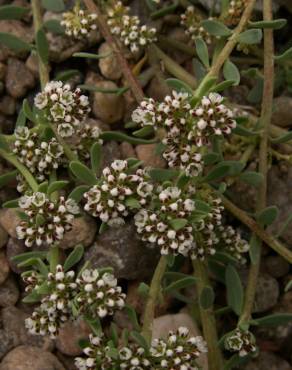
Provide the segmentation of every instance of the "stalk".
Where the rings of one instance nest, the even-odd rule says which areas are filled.
[[[161,287],[161,282],[167,266],[167,256],[161,256],[153,276],[150,287],[144,313],[143,322],[142,334],[149,344],[150,344],[152,338],[152,334],[153,322],[155,314],[155,309],[159,295]]]
[[[50,266],[50,272],[54,273],[59,262],[59,249],[57,245],[53,245],[55,246],[50,247],[50,254],[49,258]]]
[[[269,128],[271,121],[273,100],[274,88],[274,52],[273,29],[264,29],[264,87],[262,105],[261,111],[260,124],[262,131],[262,135],[260,139],[259,158],[259,171],[263,176],[263,180],[260,185],[257,198],[256,211],[258,212],[265,208],[267,203],[267,184],[268,162],[269,132]],[[240,318],[240,323],[244,322],[249,320],[251,316],[256,290],[260,267],[261,260],[259,252],[259,258],[255,263],[251,262],[244,306],[242,314]],[[272,21],[273,17],[272,12],[272,0],[265,0],[263,3],[263,19],[266,21]]]
[[[208,350],[207,357],[208,355],[208,370],[219,370],[223,369],[223,357],[218,345],[218,336],[217,332],[215,315],[214,313],[213,306],[207,309],[203,309],[199,304],[200,315],[204,338],[207,342]],[[204,288],[211,285],[209,281],[207,266],[205,262],[193,260],[194,275],[198,278],[197,286],[198,296],[199,298]]]

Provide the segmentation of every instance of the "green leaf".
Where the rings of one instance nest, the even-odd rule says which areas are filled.
[[[177,0],[172,4],[168,5],[156,11],[151,13],[151,19],[157,19],[162,17],[166,15],[174,12],[179,4],[179,1]],[[149,2],[152,0],[145,0]]]
[[[8,184],[14,180],[15,180],[18,173],[17,169],[12,171],[8,172],[0,176],[0,187],[2,187]]]
[[[93,173],[97,174],[99,171],[101,166],[102,154],[102,145],[99,143],[97,142],[93,144],[90,150],[91,167],[93,172]]]
[[[180,290],[193,285],[196,284],[197,280],[196,278],[191,276],[186,276],[188,277],[185,277],[170,283],[167,287],[164,288],[164,292],[167,294]]]
[[[270,327],[282,325],[286,325],[290,322],[292,321],[292,314],[288,313],[275,313],[277,314],[268,315],[264,317],[252,320],[251,323],[253,325],[261,326]]]
[[[203,180],[206,182],[209,182],[217,180],[227,175],[229,171],[230,168],[228,164],[224,164],[226,165],[220,163],[214,168],[205,176]]]
[[[188,220],[186,219],[180,218],[176,218],[178,219],[172,219],[168,221],[169,225],[176,231],[177,231],[183,228],[188,222]]]
[[[243,305],[244,296],[242,284],[239,276],[236,270],[232,265],[228,265],[226,269],[225,276],[225,280],[227,292],[227,298],[228,306],[239,316],[241,313]]]
[[[149,174],[150,176],[153,181],[161,182],[168,181],[173,179],[179,175],[179,171],[170,169],[159,169],[153,168],[149,170]]]
[[[264,84],[264,80],[262,77],[258,77],[260,78],[255,79],[253,88],[250,91],[247,97],[248,102],[255,104],[260,103],[262,99],[263,93]]]
[[[128,207],[132,209],[139,209],[141,208],[141,204],[140,203],[136,198],[132,197],[128,197],[125,202],[127,206]]]
[[[145,349],[146,353],[147,351],[148,353],[149,347],[145,338],[137,331],[132,331],[130,335],[135,341],[140,346]]]
[[[42,295],[37,293],[35,290],[34,291],[23,298],[22,302],[25,303],[35,303],[40,301],[42,297]]]
[[[54,78],[54,80],[58,81],[62,81],[65,82],[69,80],[70,79],[75,76],[80,75],[80,71],[76,69],[69,69],[71,70],[62,71],[57,74]]]
[[[93,59],[98,60],[109,56],[113,53],[112,52],[108,52],[103,54],[95,54],[82,52],[78,52],[73,54],[73,57],[84,58]]]
[[[279,211],[277,207],[275,206],[270,206],[259,212],[256,214],[256,218],[258,222],[265,226],[271,225],[276,219],[278,216]]]
[[[246,171],[241,174],[240,173],[239,179],[244,182],[255,187],[257,187],[262,183],[263,179],[263,175],[260,173],[252,171]]]
[[[195,73],[196,79],[197,77],[198,82],[201,82],[202,80],[205,76],[207,72],[206,69],[202,63],[197,58],[193,58],[192,63],[193,69]]]
[[[27,99],[24,99],[23,102],[22,109],[25,116],[28,120],[36,124],[37,124],[36,118],[32,111]]]
[[[77,86],[82,90],[90,91],[94,92],[106,94],[115,94],[119,95],[119,96],[123,94],[130,89],[129,88],[129,87],[114,88],[112,89],[99,87],[92,85],[88,85],[84,84]]]
[[[70,183],[67,181],[55,181],[48,186],[47,194],[49,195],[53,193],[62,189],[68,185]]]
[[[214,92],[219,92],[223,91],[228,88],[232,86],[234,86],[234,80],[225,80],[214,86],[214,88],[210,89]]]
[[[142,282],[139,285],[138,289],[138,293],[145,298],[146,297],[148,296],[150,288],[149,285]]]
[[[69,195],[68,198],[70,198],[74,200],[78,203],[80,202],[82,198],[84,193],[89,190],[89,186],[85,185],[79,185],[81,186],[77,186]]]
[[[24,51],[31,51],[33,47],[32,46],[32,45],[9,33],[0,32],[0,44],[2,44],[11,49],[17,52]]]
[[[205,310],[209,309],[213,305],[215,298],[215,294],[213,288],[209,286],[205,286],[202,290],[199,298],[199,302],[201,307]]]
[[[65,261],[64,266],[64,271],[68,271],[68,270],[79,262],[83,256],[84,252],[84,248],[83,246],[79,244],[74,249],[69,255]]]
[[[133,132],[133,135],[136,137],[140,138],[147,137],[153,135],[154,131],[154,130],[152,126],[146,126],[142,128]]]
[[[97,336],[101,335],[103,331],[102,328],[100,320],[97,318],[94,319],[90,317],[84,316],[84,318],[86,322],[89,326],[94,334]]]
[[[20,19],[29,11],[29,8],[20,7],[18,6],[9,5],[5,5],[0,7],[0,20]]]
[[[113,342],[116,347],[118,347],[119,343],[119,339],[118,328],[117,326],[113,321],[110,326],[110,334]]]
[[[121,132],[115,131],[105,131],[101,133],[100,138],[106,141],[110,141],[112,140],[120,142],[127,142],[133,144],[152,144],[157,142],[157,140],[156,139],[152,140],[149,140],[132,137],[125,134]]]
[[[292,47],[288,49],[282,54],[277,56],[275,56],[275,60],[279,62],[285,61],[287,60],[291,60],[292,58]]]
[[[15,126],[15,128],[20,127],[22,127],[26,125],[26,117],[24,113],[24,112],[22,107],[19,111],[19,112]]]
[[[38,191],[43,193],[47,193],[48,185],[48,181],[45,181],[38,186]]]
[[[261,252],[261,248],[260,250],[261,244],[261,240],[254,234],[253,234],[250,240],[250,244],[249,253],[250,259],[252,263],[253,264],[257,264],[260,258]]]
[[[206,44],[202,38],[197,38],[195,41],[196,48],[196,52],[200,60],[206,68],[209,68],[210,66],[209,57],[208,48]]]
[[[225,79],[228,80],[234,81],[234,85],[236,86],[239,85],[240,81],[240,73],[238,69],[235,64],[230,61],[231,60],[227,59],[224,64],[223,69],[223,74]]]
[[[2,206],[4,208],[18,208],[19,206],[19,199],[13,199],[15,200],[11,200],[3,203]]]
[[[232,33],[232,31],[222,23],[218,21],[214,20],[203,20],[201,23],[205,30],[212,35],[216,36],[225,37],[230,36]]]
[[[12,257],[11,260],[16,263],[18,264],[26,261],[30,259],[45,259],[47,256],[47,252],[43,251],[35,251],[33,252],[28,252],[17,255]]]
[[[140,330],[140,326],[139,323],[135,309],[131,306],[127,304],[125,306],[125,310],[135,330]]]
[[[211,165],[217,163],[220,159],[220,155],[218,153],[212,152],[210,153],[208,153],[203,156],[203,160],[205,165]]]
[[[47,21],[43,24],[43,26],[47,31],[57,35],[63,35],[65,32],[64,28],[61,24],[59,20],[55,19],[51,19]]]
[[[276,138],[270,139],[271,142],[277,144],[281,143],[285,143],[291,140],[292,140],[292,132],[288,132]]]
[[[185,92],[192,96],[193,94],[192,88],[184,82],[178,79],[174,78],[169,78],[164,81],[168,84],[167,85],[169,86],[173,89],[179,92]]]
[[[36,219],[36,226],[39,226],[37,227],[44,225],[46,221],[46,220],[43,215],[39,214],[37,214]]]
[[[92,185],[92,186],[97,184],[97,180],[94,173],[87,167],[81,163],[76,161],[72,161],[69,166],[73,174],[80,180],[88,185]]]
[[[42,5],[45,9],[54,12],[58,12],[56,13],[62,12],[65,10],[65,6],[63,0],[42,0]]]
[[[44,64],[46,64],[48,63],[49,55],[49,46],[46,35],[43,29],[41,29],[43,28],[39,29],[36,35],[36,44],[37,52],[41,59]]]
[[[254,27],[252,28],[270,29],[275,29],[277,30],[282,28],[287,24],[287,20],[283,18],[279,19],[275,19],[271,21],[265,21],[249,22],[249,26]]]
[[[136,158],[128,158],[127,161],[129,170],[130,169],[135,169],[143,165],[143,161],[141,161]]]
[[[259,135],[259,132],[253,131],[251,131],[246,128],[242,125],[241,124],[237,124],[236,128],[234,128],[232,132],[237,135],[246,137],[250,137]]]
[[[246,44],[257,44],[261,42],[262,38],[262,31],[259,29],[250,29],[248,30],[243,32],[239,34],[237,40],[239,43]]]

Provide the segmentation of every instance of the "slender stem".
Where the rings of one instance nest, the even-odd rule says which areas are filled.
[[[151,283],[147,301],[146,304],[144,313],[143,322],[142,334],[146,340],[150,343],[152,338],[152,332],[153,322],[155,314],[155,308],[157,304],[157,300],[160,292],[161,286],[161,282],[167,266],[167,256],[161,256],[153,276]]]
[[[32,9],[35,35],[37,35],[37,32],[41,29],[42,25],[42,17],[40,4],[39,0],[31,0]],[[41,86],[42,90],[49,81],[49,66],[43,62],[39,55],[38,54],[38,59],[39,73]]]
[[[207,309],[204,309],[199,305],[202,326],[204,338],[206,340],[208,348],[208,370],[223,370],[223,357],[218,345],[218,336],[217,332],[215,315],[214,313],[213,306]],[[193,260],[194,273],[198,280],[197,284],[198,296],[200,297],[204,287],[211,285],[208,277],[208,273],[207,266],[205,262]]]
[[[97,22],[101,33],[116,55],[118,59],[120,67],[126,80],[132,91],[135,98],[138,103],[144,99],[144,94],[142,88],[133,74],[121,50],[119,45],[116,40],[113,36],[101,11],[99,7],[91,0],[84,0],[84,3],[90,12],[97,14]]]
[[[53,245],[55,246],[50,247],[49,257],[50,267],[50,272],[54,273],[56,270],[56,266],[58,265],[59,261],[59,249],[57,245]]]
[[[260,125],[262,130],[262,134],[260,139],[259,158],[259,173],[263,175],[263,180],[260,185],[257,196],[256,212],[258,212],[265,208],[267,203],[267,185],[268,163],[269,126],[271,122],[274,88],[274,52],[273,29],[264,29],[264,85],[262,105],[261,110]],[[259,252],[259,257],[255,263],[251,262],[249,273],[244,306],[242,316],[241,314],[240,322],[248,321],[250,319],[253,307],[259,273],[261,260]],[[263,17],[264,21],[272,21],[272,0],[265,0],[263,3]]]
[[[0,150],[0,156],[1,156],[7,161],[13,165],[15,166],[25,179],[33,191],[36,192],[38,189],[38,184],[31,173],[30,172],[23,164],[18,161],[17,157],[4,151],[5,150]]]
[[[240,21],[237,27],[233,31],[232,35],[229,39],[220,53],[211,67],[209,71],[202,81],[195,93],[195,97],[201,97],[202,93],[205,89],[206,85],[212,77],[217,77],[223,65],[230,55],[237,43],[238,35],[243,31],[247,24],[251,16],[253,8],[255,4],[256,0],[249,0],[249,1],[244,11]]]

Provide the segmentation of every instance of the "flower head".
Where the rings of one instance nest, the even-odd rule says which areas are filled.
[[[89,14],[85,11],[79,8],[79,6],[75,6],[71,12],[67,12],[63,13],[63,19],[60,24],[65,27],[65,32],[67,36],[73,37],[77,39],[81,39],[87,37],[90,32],[97,29],[96,21],[97,15],[93,13],[94,14]]]
[[[256,350],[255,339],[252,333],[248,331],[244,331],[238,328],[234,331],[234,332],[225,339],[225,348],[230,351],[234,352],[238,352],[238,353],[240,357],[244,357],[251,353],[254,353]]]
[[[191,40],[196,40],[197,38],[201,38],[208,44],[212,43],[212,38],[210,34],[205,30],[201,23],[203,19],[201,15],[195,10],[194,6],[188,6],[184,14],[181,15],[181,23],[185,28],[185,32],[193,39]]]

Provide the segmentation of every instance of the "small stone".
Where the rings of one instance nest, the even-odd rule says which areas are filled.
[[[152,339],[161,338],[166,338],[169,331],[176,331],[179,327],[183,326],[188,328],[190,336],[200,336],[202,335],[199,330],[194,320],[190,317],[189,313],[181,312],[177,314],[171,314],[158,317],[154,319],[153,326],[153,332]],[[208,370],[207,358],[206,354],[202,354],[198,360],[198,364],[202,366],[202,370]]]
[[[35,78],[38,78],[39,76],[38,60],[37,55],[31,53],[27,59],[25,63],[25,65],[29,71],[33,74]]]
[[[102,154],[101,169],[106,168],[104,167],[110,166],[113,161],[117,159],[121,159],[122,157],[122,155],[119,144],[118,143],[114,141],[110,141],[110,142],[105,143],[102,148]]]
[[[277,126],[288,128],[292,126],[292,98],[287,96],[281,96],[275,98],[273,104],[272,123]]]
[[[49,352],[44,351],[40,351],[38,347],[36,347],[25,345],[27,346],[20,346],[14,349],[6,355],[2,361],[0,366],[0,370],[65,370],[64,366],[63,366],[55,356]]]
[[[123,118],[124,106],[123,101],[123,97],[113,93],[94,92],[93,95],[93,105],[92,109],[95,116],[105,122],[105,123],[112,124],[119,122]],[[114,82],[110,81],[96,81],[94,84],[95,87],[98,88],[110,90],[114,90],[118,88],[118,86]]]
[[[0,248],[4,247],[7,244],[8,240],[8,235],[7,233],[1,225],[0,226]]]
[[[0,360],[15,346],[14,341],[13,335],[2,329],[0,329]]]
[[[165,168],[166,164],[166,163],[157,153],[156,155],[156,150],[157,144],[141,144],[136,146],[136,151],[138,159],[144,162],[144,165],[147,167],[161,168]]]
[[[99,67],[101,72],[104,77],[109,79],[110,80],[117,80],[121,78],[122,74],[122,70],[121,70],[119,62],[117,58],[109,44],[105,42],[100,47],[98,51],[99,56],[100,55],[105,55],[109,54],[108,56],[104,57],[99,60]]]
[[[64,354],[70,356],[77,356],[82,354],[82,350],[79,344],[79,340],[87,340],[91,331],[91,330],[84,320],[79,319],[75,321],[69,321],[62,326],[59,332],[59,334],[56,340],[56,346],[59,351]]]
[[[277,304],[279,296],[279,284],[276,279],[271,276],[267,274],[263,274],[259,276],[257,284],[256,295],[254,303],[253,313],[261,313],[269,310],[273,308]]]
[[[133,147],[130,143],[124,142],[120,144],[121,155],[123,159],[134,158],[136,157],[136,155],[135,151]]]
[[[0,224],[9,235],[13,238],[17,238],[16,232],[16,228],[20,222],[20,218],[19,217],[14,210],[10,208],[5,208],[7,209],[1,209],[0,212]]]
[[[0,80],[3,81],[5,77],[6,73],[6,68],[7,68],[5,64],[4,63],[0,63]]]
[[[8,260],[9,266],[12,271],[17,274],[21,274],[25,269],[26,268],[21,268],[17,266],[17,263],[12,260],[12,258],[27,251],[27,247],[25,246],[23,241],[13,238],[9,238],[6,249],[6,255]]]
[[[9,58],[8,61],[7,71],[6,78],[6,87],[7,91],[12,97],[17,98],[23,97],[29,89],[33,88],[35,84],[35,80],[33,74],[28,69],[23,62],[17,59],[13,58]]]
[[[114,228],[110,228],[97,237],[96,242],[86,250],[84,257],[84,261],[91,261],[91,267],[95,268],[110,267],[114,268],[114,273],[117,278],[124,278],[128,280],[142,279],[151,276],[155,267],[160,253],[155,249],[148,248],[139,238],[133,224],[127,224]]]
[[[4,282],[4,283],[0,285],[0,307],[6,307],[15,305],[18,300],[19,296],[19,290],[16,282],[13,276],[9,276]]]
[[[9,265],[6,257],[4,251],[1,251],[0,254],[0,286],[2,285],[7,278],[9,273]]]
[[[74,248],[77,244],[81,244],[85,247],[87,247],[93,243],[95,235],[97,230],[97,226],[95,220],[91,217],[87,215],[83,215],[85,216],[79,217],[74,219],[73,223],[72,228],[69,232],[65,233],[64,238],[60,241],[59,247],[63,249],[67,249]]]
[[[0,113],[10,116],[14,114],[16,109],[16,103],[15,99],[10,96],[7,95],[3,97],[0,102]]]
[[[261,351],[256,359],[255,359],[251,361],[245,366],[241,367],[242,370],[268,370],[266,369],[273,370],[291,370],[291,368],[288,362],[271,352],[267,352]]]
[[[266,269],[269,274],[275,278],[280,278],[284,276],[289,273],[290,267],[289,263],[283,258],[280,256],[268,256],[264,261]]]

